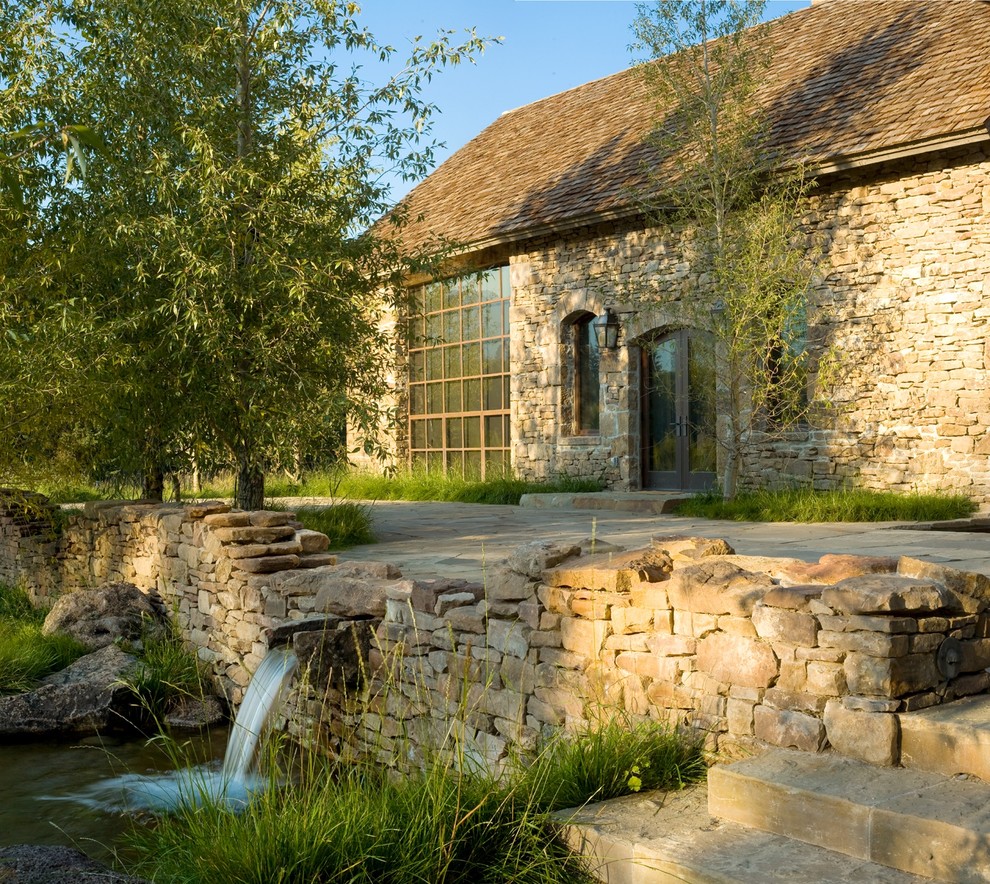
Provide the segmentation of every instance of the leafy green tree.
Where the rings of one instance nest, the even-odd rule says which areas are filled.
[[[382,408],[392,344],[383,324],[387,311],[399,303],[403,275],[432,266],[441,251],[438,245],[410,254],[395,235],[405,221],[398,211],[371,227],[390,208],[388,176],[421,177],[432,164],[431,120],[437,109],[423,97],[423,88],[440,68],[470,60],[485,44],[471,31],[461,44],[442,31],[435,42],[413,41],[407,61],[383,85],[361,80],[360,58],[396,59],[397,55],[360,25],[358,4],[341,0],[185,0],[159,5],[130,0],[23,0],[12,5],[8,26],[26,35],[15,45],[24,82],[0,81],[29,120],[68,115],[102,133],[107,156],[91,156],[83,182],[56,177],[53,162],[37,164],[49,195],[34,195],[35,215],[46,218],[46,235],[26,245],[47,274],[57,302],[81,301],[104,349],[98,372],[88,371],[93,408],[107,420],[102,437],[115,457],[154,479],[187,460],[192,449],[215,451],[237,469],[237,505],[255,509],[263,503],[265,469],[293,458],[299,439],[317,438],[346,420],[372,434]],[[21,274],[11,284],[24,284],[39,297],[39,287]]]
[[[735,496],[743,457],[752,446],[807,419],[817,400],[810,390],[811,350],[806,346],[807,330],[814,323],[810,295],[815,278],[816,249],[800,222],[812,183],[796,158],[778,156],[771,147],[767,117],[758,100],[758,87],[773,57],[761,0],[669,0],[637,6],[634,47],[652,59],[641,68],[657,104],[657,122],[650,138],[659,158],[641,195],[648,212],[660,222],[678,227],[687,255],[701,283],[688,299],[655,292],[654,297],[670,302],[687,323],[709,331],[716,379],[714,389],[721,487],[727,500]],[[819,351],[815,367],[823,391],[828,358]]]

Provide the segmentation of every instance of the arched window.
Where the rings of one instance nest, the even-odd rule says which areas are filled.
[[[573,386],[572,399],[573,435],[590,435],[600,433],[600,355],[593,326],[594,314],[587,313],[581,315],[570,324],[571,343],[570,341]]]

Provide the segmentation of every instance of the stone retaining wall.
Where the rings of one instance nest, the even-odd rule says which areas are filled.
[[[323,716],[326,740],[338,750],[372,756],[391,765],[429,761],[440,745],[480,763],[498,766],[514,750],[528,751],[561,727],[574,730],[619,713],[638,719],[664,720],[704,733],[709,747],[726,755],[772,745],[817,752],[830,748],[873,763],[896,764],[899,758],[899,715],[990,689],[989,578],[906,558],[826,556],[819,562],[737,556],[721,541],[658,537],[648,551],[578,557],[579,549],[540,542],[524,547],[488,575],[484,585],[452,581],[375,580],[376,594],[387,599],[370,652],[370,680],[363,691],[338,685],[322,693],[311,687],[297,713],[305,731]]]
[[[704,733],[710,748],[729,753],[772,745],[820,752],[828,747],[874,763],[896,764],[899,757],[899,714],[990,691],[990,578],[908,558],[825,556],[818,563],[735,555],[723,540],[658,536],[647,550],[582,555],[580,548],[540,541],[523,547],[487,573],[484,585],[452,580],[406,580],[388,563],[335,562],[323,534],[306,531],[286,512],[237,512],[222,504],[176,506],[94,503],[70,517],[57,543],[11,506],[0,509],[0,575],[15,575],[38,594],[124,580],[160,597],[202,659],[210,663],[235,705],[268,646],[291,641],[308,672],[294,693],[290,727],[299,737],[318,738],[335,751],[371,755],[391,764],[427,761],[441,744],[496,767],[514,750],[529,751],[558,728],[578,729],[618,712],[635,719],[666,720]]]

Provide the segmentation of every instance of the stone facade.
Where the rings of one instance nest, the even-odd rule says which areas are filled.
[[[980,147],[916,157],[877,167],[823,177],[809,206],[808,232],[823,243],[824,255],[812,306],[821,308],[823,320],[816,334],[834,346],[840,361],[840,383],[830,396],[835,408],[831,423],[752,446],[744,468],[744,480],[752,484],[809,483],[820,489],[853,485],[878,489],[958,491],[990,504],[990,190],[990,151]],[[639,340],[685,325],[670,297],[688,298],[699,282],[671,232],[628,224],[611,223],[525,243],[512,256],[513,303],[511,316],[513,464],[518,475],[534,479],[565,475],[602,479],[609,487],[634,490],[642,486]],[[607,304],[639,311],[624,318],[619,351],[603,354],[601,370],[601,433],[597,436],[572,436],[562,414],[568,372],[561,343],[567,318],[583,310],[600,314]],[[659,307],[651,292],[662,292],[669,306]]]

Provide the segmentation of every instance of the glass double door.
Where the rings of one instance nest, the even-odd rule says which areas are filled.
[[[681,329],[644,342],[641,347],[642,357],[643,452],[644,488],[682,490],[704,490],[713,486],[716,479],[717,444],[716,440],[715,377],[714,343],[711,335],[699,330]]]

